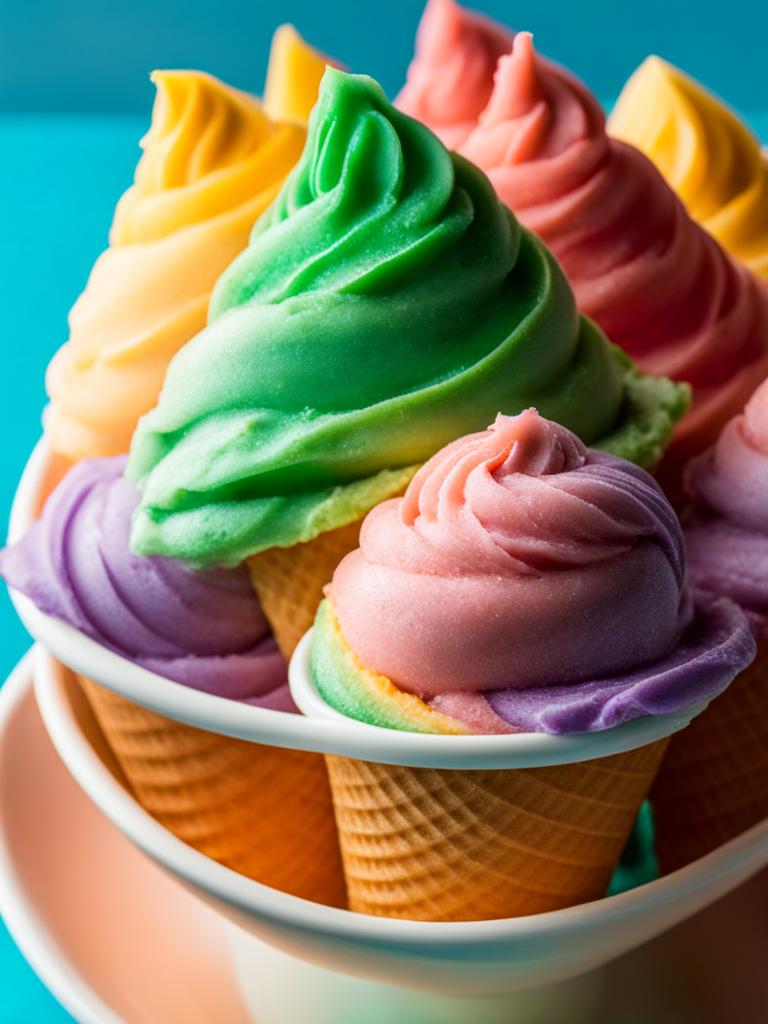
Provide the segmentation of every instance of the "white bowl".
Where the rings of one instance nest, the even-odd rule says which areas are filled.
[[[766,893],[767,872],[704,912],[614,963],[569,982],[503,998],[459,999],[379,984],[332,972],[287,955],[230,923],[147,858],[106,819],[75,782],[52,747],[33,699],[31,658],[25,658],[1,689],[0,713],[0,912],[37,972],[81,1024],[206,1024],[210,1022],[274,1024],[359,1024],[363,1006],[367,1024],[468,1024],[582,1024],[607,1019],[613,1024],[636,1024],[668,1017],[670,1012],[700,1024],[722,1024],[722,1020],[754,1020],[755,1007],[764,1006],[768,989],[760,971],[768,924],[760,909]],[[91,737],[96,749],[106,752],[95,729]],[[725,933],[733,938],[724,950],[719,938]],[[83,706],[83,727],[90,712]]]
[[[547,1024],[556,1013],[558,1024],[586,1024],[614,1000],[602,972],[518,996],[475,1000],[417,992],[335,973],[290,956],[251,936],[192,894],[151,861],[109,822],[76,783],[54,750],[37,709],[33,693],[32,658],[27,655],[0,689],[0,914],[35,971],[79,1024],[292,1024],[360,1024],[360,1006],[370,1007],[365,1024],[389,1024],[402,1019],[411,1024],[508,1024],[512,1018],[530,1024]],[[96,727],[89,733],[97,750],[107,753]],[[662,985],[652,1006],[666,1002]],[[91,714],[84,704],[82,711],[84,727]],[[633,973],[647,969],[643,963],[632,964]]]
[[[768,820],[686,868],[627,893],[580,906],[530,917],[482,922],[438,923],[414,922],[371,917],[319,905],[276,891],[239,875],[187,846],[153,820],[129,795],[97,753],[90,740],[82,693],[70,674],[39,646],[36,653],[36,691],[43,718],[57,751],[81,786],[108,818],[141,849],[199,895],[248,932],[290,954],[334,970],[395,984],[462,995],[516,991],[572,978],[613,959],[671,928],[725,895],[768,864]]]
[[[251,706],[185,687],[139,667],[89,638],[71,626],[40,612],[28,598],[11,590],[17,612],[32,636],[68,667],[119,694],[166,717],[216,733],[275,746],[341,755],[364,760],[421,767],[486,769],[535,767],[575,762],[615,754],[653,742],[682,729],[707,706],[705,701],[683,714],[642,718],[601,732],[564,736],[531,733],[493,736],[440,736],[402,732],[354,723],[330,709],[313,689],[308,671],[309,637],[303,639],[292,664],[292,684],[299,708],[312,714],[311,719]],[[10,540],[16,539],[33,523],[50,466],[50,455],[44,440],[37,444],[21,479],[11,514]]]

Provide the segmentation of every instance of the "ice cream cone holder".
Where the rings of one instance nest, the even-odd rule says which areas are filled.
[[[124,835],[183,885],[235,924],[232,952],[244,999],[254,1022],[332,1020],[336,1024],[388,1024],[402,1018],[412,1024],[558,1021],[567,1024],[589,1020],[592,991],[600,968],[706,908],[768,865],[768,820],[683,869],[624,893],[561,910],[501,920],[434,923],[369,916],[311,902],[244,877],[185,844],[151,817],[130,794],[101,736],[76,675],[83,675],[133,702],[166,717],[211,732],[269,746],[317,752],[385,764],[451,769],[531,768],[600,758],[655,742],[685,727],[693,714],[640,719],[604,732],[569,737],[527,734],[486,737],[421,735],[350,723],[323,703],[308,674],[309,638],[302,640],[291,664],[292,686],[304,718],[249,706],[187,688],[138,667],[61,622],[40,613],[29,600],[14,593],[16,609],[35,640],[35,692],[43,720],[59,755],[89,798]],[[19,485],[11,516],[11,538],[17,537],[36,516],[51,477],[52,461],[43,441],[34,450]]]

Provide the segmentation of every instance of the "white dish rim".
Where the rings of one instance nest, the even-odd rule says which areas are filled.
[[[707,706],[705,701],[680,714],[639,718],[605,731],[570,735],[524,733],[490,736],[463,735],[451,736],[400,732],[353,721],[337,714],[310,718],[247,705],[183,686],[138,666],[101,645],[64,622],[42,613],[27,597],[11,589],[11,596],[20,618],[32,636],[72,670],[157,713],[195,727],[252,742],[342,756],[381,763],[434,768],[495,769],[529,768],[574,763],[624,752],[660,740],[682,729]],[[22,475],[11,512],[9,541],[17,539],[34,519],[40,491],[51,457],[44,437],[36,445]],[[296,669],[307,661],[309,638],[305,638],[297,654]],[[312,701],[310,693],[302,702]]]

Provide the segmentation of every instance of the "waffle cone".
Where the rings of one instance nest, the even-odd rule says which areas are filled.
[[[259,745],[210,733],[170,720],[131,702],[84,677],[79,678],[99,724],[140,804],[170,832],[207,856],[248,877],[291,894],[336,906],[347,905],[326,769],[321,755]]]
[[[756,661],[686,729],[672,738],[651,794],[654,815],[659,863],[663,874],[675,870],[710,852],[768,816],[768,646],[760,647]]]
[[[284,656],[289,659],[302,636],[313,624],[316,612],[323,596],[323,587],[331,580],[335,568],[344,557],[358,546],[361,519],[353,523],[321,534],[311,541],[284,548],[273,547],[250,557],[247,561],[252,583],[279,647]]]
[[[397,918],[436,921],[478,920],[519,916],[552,910],[602,897],[661,760],[667,739],[628,753],[568,766],[496,771],[443,770],[381,765],[332,756],[327,757],[350,904],[353,911]]]

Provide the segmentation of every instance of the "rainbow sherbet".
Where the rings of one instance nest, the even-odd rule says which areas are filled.
[[[612,455],[588,449],[573,433],[529,410],[515,417],[499,416],[490,429],[460,439],[438,452],[416,475],[403,497],[382,503],[364,519],[359,546],[339,564],[317,616],[312,648],[312,676],[326,703],[351,718],[387,728],[431,733],[590,732],[611,728],[640,717],[686,713],[717,696],[754,657],[755,647],[746,619],[729,600],[693,602],[686,583],[685,551],[680,523],[657,483],[643,470]]]

